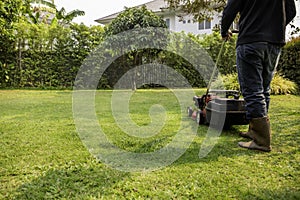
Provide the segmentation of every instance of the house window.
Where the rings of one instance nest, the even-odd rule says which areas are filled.
[[[203,21],[199,23],[199,28],[197,29],[201,30],[204,30],[205,24],[205,22]]]
[[[206,20],[205,23],[205,29],[211,29],[211,20]]]
[[[211,20],[205,20],[201,22],[200,22],[198,26],[199,31],[200,30],[211,29]]]
[[[170,27],[170,19],[168,18],[166,19],[165,20],[166,25],[169,29]]]
[[[183,20],[183,24],[186,24],[186,20]]]

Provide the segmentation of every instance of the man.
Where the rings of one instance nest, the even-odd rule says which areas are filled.
[[[259,150],[268,152],[271,151],[271,135],[270,122],[268,116],[268,112],[270,101],[270,83],[279,59],[281,49],[285,42],[285,33],[286,27],[296,15],[295,0],[228,0],[227,4],[223,12],[221,27],[221,32],[222,38],[226,40],[230,38],[231,34],[229,28],[239,12],[240,17],[239,22],[239,34],[237,42],[237,67],[239,80],[241,91],[246,103],[247,117],[249,121],[249,130],[245,133],[241,133],[241,136],[252,139],[250,142],[238,142],[239,146],[245,148]]]

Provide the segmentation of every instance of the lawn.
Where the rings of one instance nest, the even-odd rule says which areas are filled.
[[[0,90],[0,199],[223,199],[300,199],[300,96],[272,96],[270,115],[273,134],[272,139],[273,152],[269,153],[248,150],[237,147],[237,142],[243,140],[237,133],[246,130],[248,126],[234,126],[229,130],[223,131],[216,145],[206,157],[199,159],[198,153],[207,131],[208,127],[204,126],[199,127],[195,138],[184,154],[172,164],[155,171],[131,172],[118,171],[95,159],[89,152],[80,139],[76,129],[72,111],[72,91]],[[126,135],[115,122],[110,107],[112,91],[97,91],[96,96],[96,103],[95,108],[99,122],[110,140],[116,145],[123,149],[133,152],[153,152],[167,145],[177,133],[181,118],[187,122],[194,123],[180,114],[180,109],[174,96],[169,90],[150,90],[148,91],[136,91],[130,101],[130,118],[140,126],[148,125],[151,121],[148,111],[152,104],[159,104],[165,107],[166,113],[166,123],[159,133],[151,137],[145,138],[139,138]],[[204,90],[196,90],[200,94]]]

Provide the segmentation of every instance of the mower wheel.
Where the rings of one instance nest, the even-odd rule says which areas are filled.
[[[187,107],[187,111],[188,117],[192,117],[193,111],[194,110],[190,107]]]
[[[205,123],[205,119],[202,111],[200,110],[198,110],[196,116],[196,123],[200,125],[201,125]]]

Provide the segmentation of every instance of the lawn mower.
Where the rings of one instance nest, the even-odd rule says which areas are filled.
[[[221,46],[221,48],[214,67],[212,75],[208,84],[206,94],[201,96],[197,96],[193,97],[194,105],[197,107],[194,110],[190,105],[187,109],[188,116],[195,120],[199,125],[205,124],[209,124],[216,127],[220,127],[221,124],[223,129],[227,129],[234,125],[246,125],[250,122],[246,118],[246,114],[245,103],[244,99],[240,98],[240,92],[236,90],[211,90],[210,88],[217,69],[217,65],[222,53],[224,45],[226,41],[224,40]],[[224,121],[224,125],[222,124]]]
[[[188,116],[193,118],[199,125],[207,124],[208,125],[217,126],[225,119],[223,128],[226,129],[230,128],[233,125],[246,125],[249,123],[246,117],[245,103],[244,99],[240,98],[240,92],[235,90],[209,90],[209,93],[205,94],[200,97],[195,95],[193,98],[194,104],[197,108],[195,111],[192,107],[188,107],[187,110]],[[215,115],[214,120],[212,120],[212,115]]]

